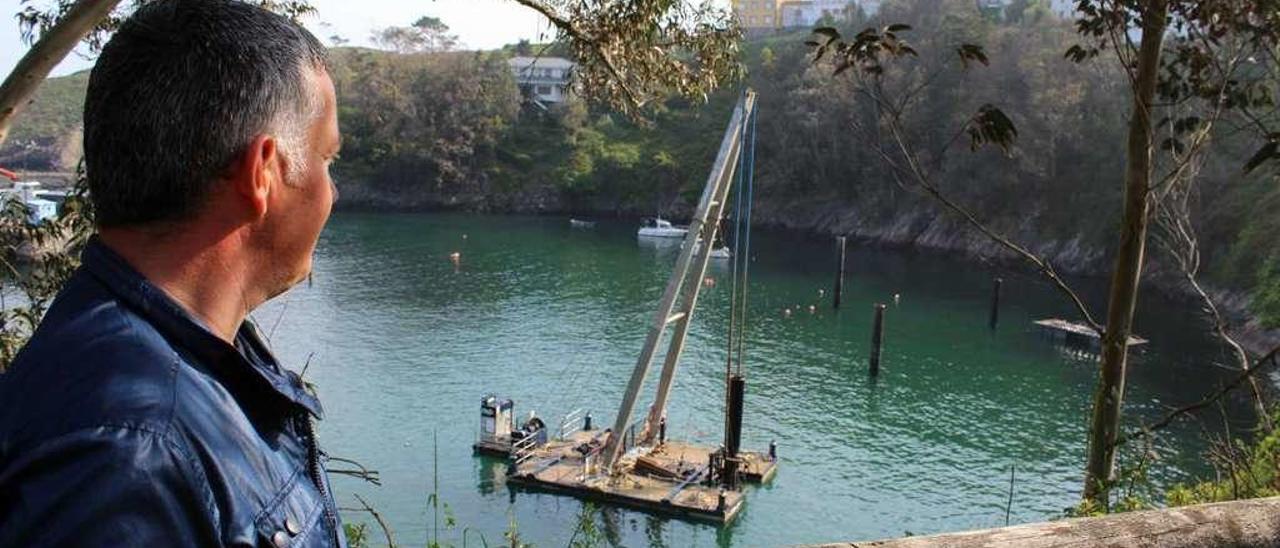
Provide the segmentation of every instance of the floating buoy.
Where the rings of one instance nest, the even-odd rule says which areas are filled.
[[[808,310],[810,314],[814,314],[816,311],[816,306],[814,305],[809,305]]]
[[[820,288],[819,290],[818,288],[818,295],[819,297],[823,297],[825,294],[825,290]]]
[[[708,276],[703,279],[703,285],[706,287],[714,287],[716,283],[715,278]]]
[[[895,305],[898,305],[900,301],[900,294],[896,293],[893,296],[893,300]]]
[[[449,256],[450,261],[457,265],[460,261],[460,256],[461,258],[460,252],[454,251]]]
[[[784,317],[789,317],[793,314],[792,313],[791,309],[787,308],[783,308],[783,313]]]
[[[468,235],[464,233],[463,235],[462,233],[462,239],[464,240],[468,239]]]

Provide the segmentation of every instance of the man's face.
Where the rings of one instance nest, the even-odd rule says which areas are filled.
[[[302,165],[289,165],[286,169],[288,182],[278,185],[271,193],[267,234],[270,238],[268,262],[267,267],[276,283],[271,295],[281,293],[307,277],[312,267],[312,256],[320,233],[329,216],[336,197],[336,191],[328,171],[338,152],[340,142],[334,86],[326,71],[317,69],[308,80],[313,87],[312,91],[321,95],[323,104],[321,116],[311,120],[303,146],[292,154]]]

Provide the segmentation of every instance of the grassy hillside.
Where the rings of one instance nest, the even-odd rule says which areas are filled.
[[[48,79],[37,92],[33,101],[16,119],[6,143],[0,150],[0,165],[23,170],[54,171],[72,169],[79,158],[80,152],[79,128],[81,124],[83,100],[88,81],[88,71],[83,71],[70,75]]]

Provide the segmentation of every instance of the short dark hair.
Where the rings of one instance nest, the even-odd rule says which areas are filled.
[[[308,71],[328,64],[325,48],[313,35],[288,18],[236,0],[158,0],[141,7],[123,23],[103,49],[90,75],[84,110],[84,155],[90,194],[99,226],[131,226],[187,219],[204,204],[215,181],[260,133],[299,131],[278,126],[310,119],[319,99],[310,88]]]

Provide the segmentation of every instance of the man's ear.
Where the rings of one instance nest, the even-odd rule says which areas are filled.
[[[276,138],[269,135],[258,135],[250,143],[240,157],[235,168],[229,177],[234,194],[239,197],[249,206],[254,218],[261,218],[266,214],[270,195],[276,185],[282,181],[281,156]]]

